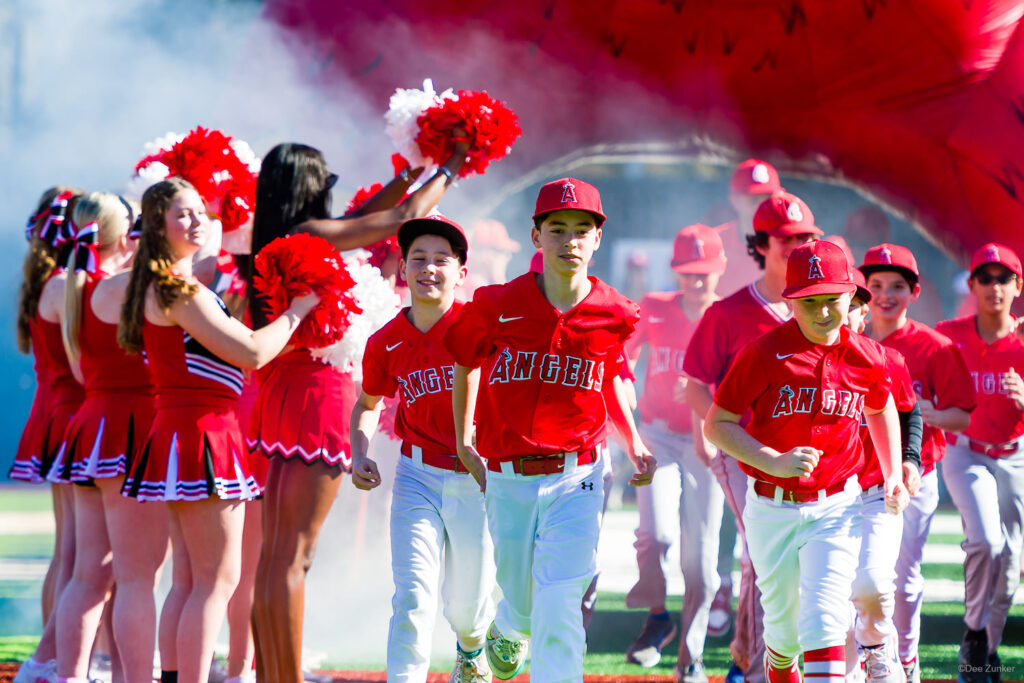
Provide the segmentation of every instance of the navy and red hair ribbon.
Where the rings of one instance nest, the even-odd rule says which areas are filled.
[[[92,221],[78,229],[74,238],[74,257],[73,270],[77,272],[83,270],[89,273],[96,273],[98,265],[98,253],[97,249],[98,233],[98,225],[96,221]]]
[[[67,216],[68,207],[73,194],[69,191],[63,191],[55,197],[47,208],[31,217],[26,228],[26,239],[31,240],[34,235],[34,226],[45,217],[45,221],[39,229],[38,236],[40,240],[47,244],[52,248],[56,248],[66,241],[74,238],[74,233]]]

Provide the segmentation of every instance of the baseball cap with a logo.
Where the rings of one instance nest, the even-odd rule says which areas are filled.
[[[752,221],[755,231],[763,232],[775,237],[787,237],[799,234],[808,234],[821,235],[825,234],[814,223],[814,218],[812,212],[803,200],[790,193],[781,190],[774,193],[759,205]]]
[[[722,242],[718,233],[715,229],[699,223],[684,227],[679,232],[674,240],[671,266],[675,272],[697,274],[722,273],[726,266],[726,259]]]
[[[786,288],[781,295],[786,298],[801,298],[829,294],[838,294],[855,291],[856,284],[853,279],[852,267],[842,248],[831,242],[819,240],[800,245],[791,252],[787,263]]]
[[[540,188],[537,199],[533,218],[538,224],[546,214],[560,210],[578,210],[588,212],[594,216],[598,227],[602,225],[606,219],[602,206],[599,192],[596,187],[578,179],[567,177],[547,183]]]
[[[408,251],[414,240],[421,235],[428,234],[438,235],[448,240],[453,250],[464,265],[468,254],[468,246],[467,239],[463,230],[459,225],[450,219],[440,214],[433,214],[425,217],[413,219],[404,222],[400,227],[397,234],[397,238],[403,257],[407,257]]]
[[[913,253],[906,247],[894,244],[884,243],[871,248],[865,253],[864,262],[858,269],[867,277],[876,272],[885,271],[897,272],[913,284],[917,283],[919,279],[919,269]]]
[[[972,278],[981,266],[991,263],[1002,265],[1014,273],[1018,279],[1022,279],[1022,269],[1020,260],[1013,250],[1006,246],[998,243],[989,243],[979,248],[972,256],[970,267],[970,271]]]
[[[757,159],[748,159],[737,165],[730,180],[730,191],[737,194],[769,194],[781,189],[779,177],[775,168],[767,162]]]

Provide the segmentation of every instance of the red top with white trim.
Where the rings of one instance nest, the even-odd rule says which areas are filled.
[[[795,321],[790,321],[757,339],[742,350],[716,392],[715,403],[726,411],[741,415],[750,408],[752,417],[745,430],[761,443],[782,452],[798,446],[808,446],[824,451],[817,466],[808,477],[777,478],[741,462],[742,469],[754,478],[775,484],[788,491],[809,492],[827,488],[856,474],[863,468],[864,452],[860,437],[861,416],[864,409],[882,410],[888,401],[891,381],[886,371],[882,345],[842,327],[838,343],[831,346],[812,343],[801,332]]]
[[[951,339],[926,325],[909,318],[905,325],[881,341],[884,346],[900,351],[904,357],[916,392],[924,399],[931,401],[939,411],[955,407],[971,412],[976,407],[975,393],[970,373],[962,355]],[[921,455],[922,475],[932,471],[936,463],[945,456],[946,438],[940,429],[924,424]]]
[[[426,449],[452,454],[456,452],[451,390],[453,386],[454,360],[444,344],[444,336],[462,308],[462,302],[456,302],[426,333],[417,329],[408,318],[411,309],[405,308],[388,323],[369,338],[363,358],[363,391],[368,395],[393,397],[396,391],[400,392],[395,423],[395,434],[407,443]]]
[[[96,316],[91,303],[96,286],[106,273],[88,274],[82,290],[82,315],[79,338],[81,368],[87,395],[111,392],[154,395],[154,387],[148,366],[142,354],[128,354],[117,342],[118,323],[105,323]]]
[[[792,318],[790,313],[783,317],[773,310],[752,283],[728,297],[713,303],[703,315],[687,347],[683,367],[688,376],[709,385],[719,385],[743,346]]]
[[[912,410],[917,401],[912,380],[904,356],[898,351],[892,348],[884,347],[884,353],[887,365],[887,371],[892,381],[892,393],[897,410],[903,412]],[[867,429],[866,421],[862,418],[861,431],[865,456],[865,464],[859,475],[859,483],[863,490],[882,483],[884,479],[879,460],[872,441]]]
[[[685,402],[677,402],[674,398],[674,390],[680,379],[684,377],[683,364],[686,348],[699,322],[689,320],[682,308],[682,292],[659,292],[648,294],[640,304],[641,318],[636,332],[627,343],[627,352],[634,360],[639,354],[642,346],[646,344],[649,348],[643,391],[638,403],[643,421],[665,420],[670,430],[678,433],[689,434],[691,430],[691,410]]]
[[[509,460],[523,456],[587,450],[602,442],[607,413],[602,392],[603,381],[618,374],[625,342],[633,332],[639,317],[638,306],[595,277],[590,277],[591,291],[581,302],[563,314],[553,307],[538,287],[537,274],[527,273],[506,284],[479,288],[446,333],[444,342],[459,365],[482,368],[476,414],[478,451],[486,458]]]
[[[1013,333],[989,345],[978,334],[974,315],[950,321],[940,322],[935,329],[951,339],[960,351],[973,380],[977,406],[972,412],[970,425],[964,434],[970,438],[989,444],[1002,444],[1020,438],[1024,433],[1024,415],[1013,400],[1001,390],[1001,376],[1013,368],[1019,374],[1024,373],[1024,345]]]

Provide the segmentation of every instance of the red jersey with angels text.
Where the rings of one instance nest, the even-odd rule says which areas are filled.
[[[530,455],[589,450],[603,439],[607,413],[602,390],[604,381],[618,374],[626,339],[632,334],[639,317],[638,306],[595,277],[590,277],[591,291],[581,302],[563,314],[552,306],[540,290],[534,273],[527,273],[506,284],[478,288],[471,303],[466,304],[445,335],[445,343],[458,365],[481,368],[480,385],[476,411],[477,447],[483,457],[504,460]]]
[[[702,317],[688,345],[684,360],[684,371],[690,377],[710,386],[717,385],[722,381],[739,352],[750,342],[791,319],[791,312],[783,316],[769,307],[769,303],[757,290],[755,284],[751,284],[728,297],[712,304]]]
[[[639,407],[643,422],[665,420],[670,430],[677,433],[689,434],[691,430],[691,410],[686,403],[674,400],[675,388],[681,379],[685,379],[683,364],[686,348],[699,320],[689,320],[682,308],[682,292],[657,292],[648,294],[640,304],[641,318],[636,332],[627,343],[627,353],[633,360],[639,356],[642,346],[646,344],[649,350],[642,394],[639,400]]]
[[[795,321],[790,321],[750,343],[740,353],[716,392],[715,403],[726,411],[741,415],[750,407],[751,417],[745,431],[762,443],[783,453],[797,446],[808,446],[821,450],[823,454],[813,472],[807,477],[778,478],[741,462],[742,469],[754,478],[775,484],[788,491],[807,492],[825,489],[860,472],[865,459],[860,434],[861,417],[865,408],[877,411],[884,408],[889,398],[891,381],[886,372],[884,352],[879,344],[842,326],[838,342],[830,346],[813,343],[804,336]]]
[[[989,345],[977,333],[975,315],[939,323],[936,329],[954,342],[961,353],[973,381],[977,406],[971,414],[970,424],[964,435],[975,440],[996,445],[1015,440],[1024,435],[1024,414],[1001,388],[1001,377],[1012,368],[1019,374],[1024,373],[1024,345],[1013,333]]]
[[[922,399],[930,401],[940,410],[956,407],[969,412],[974,410],[976,404],[974,388],[970,374],[962,355],[951,339],[922,323],[909,318],[905,325],[880,341],[885,346],[900,351],[905,358],[915,391]],[[924,424],[921,457],[922,475],[934,470],[936,463],[944,457],[946,440],[940,429]]]
[[[912,410],[917,400],[912,380],[904,357],[898,350],[882,346],[886,361],[887,374],[892,379],[892,393],[896,409],[901,412],[906,412]],[[864,448],[865,464],[859,475],[859,483],[863,490],[883,483],[883,476],[879,460],[868,430],[866,421],[862,416],[861,433]],[[897,457],[898,463],[902,457]]]
[[[397,391],[400,395],[395,420],[395,434],[408,443],[425,449],[452,454],[456,453],[452,398],[454,360],[444,344],[444,336],[462,308],[462,303],[457,302],[425,333],[415,327],[408,317],[410,309],[405,307],[388,323],[368,339],[363,359],[363,390],[367,395],[393,397]]]

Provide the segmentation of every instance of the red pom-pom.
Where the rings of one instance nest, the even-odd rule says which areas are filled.
[[[344,215],[348,215],[356,211],[364,205],[370,198],[384,188],[383,184],[379,183],[374,183],[368,187],[360,187],[349,202]]]
[[[197,127],[170,148],[145,157],[135,165],[136,173],[156,161],[168,166],[169,175],[182,177],[190,182],[207,204],[220,204],[222,230],[228,231],[238,228],[247,221],[255,205],[256,176],[240,158],[231,144],[232,138],[217,130]]]
[[[339,341],[348,327],[351,316],[363,313],[352,292],[355,282],[337,250],[324,239],[303,233],[275,239],[259,251],[255,259],[254,287],[262,299],[269,319],[274,320],[286,310],[294,297],[314,292],[320,295],[321,301],[306,317],[292,336],[292,343],[305,348],[320,348]]]
[[[405,170],[411,168],[410,162],[403,156],[399,153],[395,153],[391,155],[391,162],[393,166],[395,177]]]
[[[401,255],[401,250],[396,236],[391,236],[364,248],[371,253],[367,261],[369,264],[380,269],[382,265],[390,255]],[[399,272],[398,278],[401,283],[405,283]]]
[[[516,138],[522,134],[516,114],[503,103],[490,97],[485,91],[470,91],[460,90],[457,99],[444,99],[440,104],[426,110],[417,120],[420,128],[416,141],[423,156],[440,164],[451,156],[455,147],[454,129],[460,127],[465,129],[469,147],[465,162],[458,175],[461,179],[476,173],[482,174],[491,161],[501,159],[509,153]]]
[[[383,401],[384,405],[380,413],[377,431],[383,434],[393,441],[399,441],[400,439],[396,433],[395,428],[397,413],[398,401],[394,399],[384,398]]]

